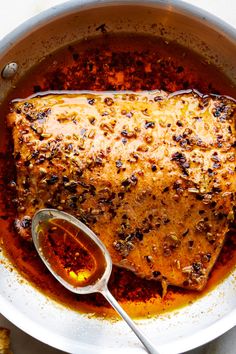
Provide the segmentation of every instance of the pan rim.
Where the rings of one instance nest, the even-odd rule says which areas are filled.
[[[15,41],[20,41],[26,37],[30,30],[35,30],[39,29],[45,25],[45,23],[51,23],[57,16],[57,19],[67,16],[76,12],[77,11],[83,11],[93,9],[96,7],[109,7],[128,6],[151,7],[156,7],[160,5],[163,9],[174,8],[178,14],[180,12],[188,16],[194,16],[195,19],[205,24],[207,23],[208,27],[217,27],[217,31],[224,35],[228,36],[236,43],[236,29],[230,24],[213,14],[205,10],[181,0],[146,0],[145,3],[141,0],[135,0],[135,2],[131,0],[118,0],[120,1],[112,0],[71,0],[45,10],[25,21],[3,37],[0,41],[0,56],[2,56],[13,46]]]

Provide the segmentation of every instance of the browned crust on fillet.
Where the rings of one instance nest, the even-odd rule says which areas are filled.
[[[14,150],[17,172],[18,214],[17,229],[23,237],[30,238],[30,221],[36,210],[46,207],[58,208],[74,215],[88,224],[107,246],[114,264],[131,269],[139,276],[163,280],[169,284],[200,290],[205,286],[209,274],[221,249],[233,215],[235,188],[235,102],[229,98],[218,96],[201,96],[194,92],[168,96],[163,91],[152,93],[110,93],[58,94],[31,98],[14,103],[7,121],[13,132]]]

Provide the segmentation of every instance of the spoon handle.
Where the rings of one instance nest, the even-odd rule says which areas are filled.
[[[117,301],[110,292],[107,287],[106,287],[101,290],[100,291],[107,300],[117,312],[126,322],[141,342],[149,354],[160,354],[147,338],[137,326],[134,322],[118,303]]]

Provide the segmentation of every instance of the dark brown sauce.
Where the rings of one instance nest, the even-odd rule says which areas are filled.
[[[11,99],[24,98],[36,92],[51,90],[132,90],[136,91],[161,89],[171,92],[178,90],[195,89],[205,94],[215,93],[236,97],[236,87],[215,67],[206,62],[200,57],[188,50],[173,43],[169,43],[154,37],[124,35],[114,36],[105,35],[99,38],[92,39],[64,48],[51,55],[38,65],[18,83],[17,88],[13,89],[1,111],[1,115],[5,116],[8,109],[8,104]],[[3,248],[12,262],[24,277],[44,293],[67,306],[82,312],[88,312],[103,316],[113,316],[114,312],[100,294],[82,295],[76,295],[68,291],[53,278],[38,256],[32,243],[23,240],[14,231],[12,226],[15,216],[14,206],[12,202],[13,194],[9,189],[14,189],[14,183],[9,184],[11,188],[6,187],[14,175],[14,165],[8,143],[10,138],[5,126],[1,126],[3,132],[0,143],[0,224]],[[166,296],[161,298],[162,288],[158,282],[138,278],[132,272],[114,267],[109,285],[111,291],[131,316],[138,318],[157,314],[183,306],[197,299],[205,294],[229,274],[236,265],[236,248],[235,231],[232,230],[227,236],[224,248],[212,272],[206,288],[203,292],[199,293],[169,286]]]
[[[107,264],[103,253],[99,246],[88,236],[81,230],[73,224],[68,222],[67,220],[53,218],[46,222],[39,224],[39,229],[37,230],[39,243],[39,247],[40,252],[51,266],[52,269],[63,279],[71,285],[75,287],[82,287],[95,284],[101,278],[105,271]]]

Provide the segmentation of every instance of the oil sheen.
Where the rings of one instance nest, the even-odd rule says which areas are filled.
[[[105,271],[106,267],[106,261],[103,253],[99,246],[88,236],[81,230],[73,224],[64,219],[54,218],[46,222],[39,224],[38,234],[39,246],[39,250],[55,272],[63,279],[74,287],[82,287],[92,285],[96,283],[101,278]]]

